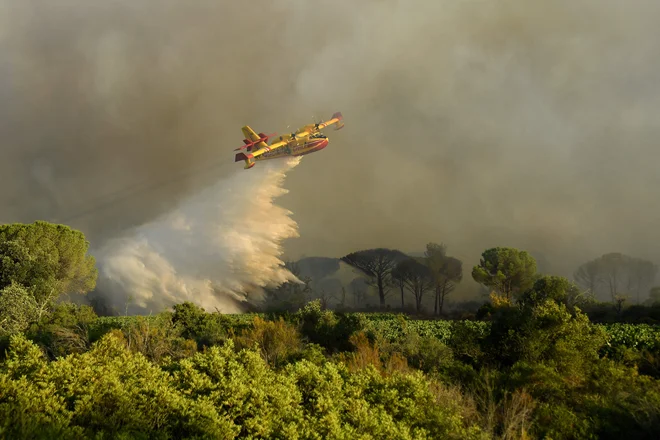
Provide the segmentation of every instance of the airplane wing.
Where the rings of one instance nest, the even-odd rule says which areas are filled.
[[[325,122],[319,123],[317,129],[321,130],[328,126],[335,124],[337,124],[336,130],[338,130],[344,127],[343,118],[342,114],[339,112],[337,112],[332,115],[331,119]]]
[[[290,142],[286,141],[279,141],[279,142],[272,143],[274,144],[264,146],[255,151],[250,152],[251,159],[259,156],[270,151],[272,151],[281,148],[285,146]]]

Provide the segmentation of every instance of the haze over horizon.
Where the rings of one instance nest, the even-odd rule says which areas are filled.
[[[58,220],[84,231],[96,250],[179,208],[211,186],[238,173],[260,173],[262,163],[247,171],[233,161],[233,149],[241,144],[241,126],[248,124],[258,132],[283,132],[341,110],[347,124],[341,132],[327,131],[331,144],[288,172],[283,186],[290,191],[275,203],[292,212],[300,237],[284,241],[286,256],[340,256],[356,250],[380,246],[420,252],[428,241],[447,243],[449,253],[464,260],[466,269],[476,263],[482,250],[495,246],[518,247],[544,257],[551,271],[569,276],[578,265],[609,251],[660,261],[660,204],[656,195],[660,182],[660,91],[659,2],[648,0],[557,0],[552,2],[424,0],[413,3],[401,0],[329,1],[275,0],[238,3],[117,0],[93,5],[81,0],[50,2],[0,0],[0,131],[2,142],[0,202],[2,222]],[[248,198],[254,188],[237,188]]]

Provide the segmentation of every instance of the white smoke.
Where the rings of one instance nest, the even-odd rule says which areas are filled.
[[[274,199],[288,192],[282,185],[288,171],[298,165],[300,158],[260,162],[251,171],[241,169],[199,194],[187,200],[170,213],[133,231],[131,235],[110,241],[97,255],[100,269],[98,287],[111,300],[128,302],[145,310],[155,312],[184,301],[190,301],[208,310],[218,310],[224,313],[240,313],[240,301],[259,299],[263,287],[273,287],[288,281],[301,282],[283,266],[281,243],[284,239],[299,237],[296,223],[290,216],[291,212],[273,203]]]

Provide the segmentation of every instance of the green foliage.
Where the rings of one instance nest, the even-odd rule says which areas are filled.
[[[56,305],[50,314],[46,322],[52,325],[56,325],[62,327],[72,327],[78,325],[91,326],[96,320],[98,318],[92,307],[85,305],[81,305],[65,302]]]
[[[60,303],[55,305],[54,309],[37,324],[33,325],[26,334],[40,345],[51,358],[63,357],[73,353],[81,353],[87,351],[94,337],[99,338],[100,334],[93,332],[97,318],[96,314],[90,306],[67,303]]]
[[[298,311],[294,317],[295,322],[299,325],[302,335],[310,341],[319,345],[330,351],[349,351],[352,347],[349,340],[350,336],[359,331],[363,330],[366,324],[366,320],[364,314],[338,314],[328,310],[322,310],[320,301],[316,300],[307,304],[305,307]]]
[[[97,275],[94,257],[87,255],[89,244],[82,233],[65,226],[40,221],[30,224],[14,224],[0,225],[0,289],[15,283],[23,285],[32,293],[39,304],[54,301],[61,293],[87,293],[95,287]]]
[[[611,356],[616,354],[618,348],[625,348],[640,351],[658,351],[660,354],[660,326],[653,326],[645,324],[639,324],[635,325],[631,324],[614,323],[600,326],[606,330],[607,340],[607,344],[603,349],[603,353]]]
[[[452,323],[451,334],[448,344],[451,348],[455,357],[465,364],[471,367],[476,368],[480,366],[484,360],[484,352],[483,347],[485,338],[490,334],[490,326],[485,325],[485,323],[470,321],[456,321]]]
[[[588,292],[583,291],[574,283],[563,277],[557,276],[540,276],[534,283],[531,289],[524,292],[518,300],[519,304],[525,307],[533,307],[549,300],[566,305],[569,310],[574,311],[576,307],[580,309],[591,306],[594,302],[592,295]]]
[[[549,299],[535,307],[511,307],[502,309],[493,321],[491,331],[486,341],[492,359],[505,365],[512,365],[519,361],[548,364],[559,371],[572,375],[587,362],[598,358],[598,351],[606,342],[605,332],[591,324],[586,316],[578,310],[572,315],[565,306]]]
[[[306,413],[313,415],[309,428],[300,436],[307,437],[313,435],[317,438],[398,438],[402,439],[419,438],[480,438],[480,431],[477,426],[468,424],[461,413],[464,408],[460,406],[461,401],[451,401],[420,374],[405,375],[397,374],[383,376],[372,367],[352,373],[339,365],[328,363],[320,368],[304,362],[290,366],[288,370],[301,393],[303,405]]]
[[[143,356],[128,349],[124,340],[113,335],[106,335],[87,352],[48,362],[37,347],[21,336],[13,337],[8,357],[0,366],[0,427],[4,436],[11,438],[226,438],[368,438],[381,439],[482,438],[481,429],[466,410],[465,399],[445,388],[430,381],[421,374],[381,376],[371,367],[351,374],[342,364],[325,363],[319,366],[306,360],[291,364],[279,372],[269,368],[258,353],[250,350],[236,351],[231,340],[221,347],[216,346],[179,361],[172,361],[160,369]]]
[[[196,341],[200,349],[206,346],[213,346],[221,343],[227,338],[227,331],[223,323],[223,315],[216,313],[206,313],[203,308],[197,306],[190,302],[185,302],[174,306],[174,311],[172,319],[173,323],[181,328],[182,332],[181,336],[186,339],[191,339]]]
[[[427,336],[421,336],[413,331],[406,331],[406,335],[402,341],[390,347],[390,354],[395,353],[401,353],[405,358],[409,365],[426,373],[435,373],[444,371],[452,365],[454,360],[452,350],[445,344],[436,338]]]
[[[405,338],[404,325],[422,337],[432,337],[452,347],[454,335],[460,330],[462,335],[458,338],[473,347],[473,340],[478,342],[489,334],[491,323],[482,321],[469,321],[425,320],[410,319],[404,315],[389,313],[348,313],[342,314],[329,311],[321,311],[320,304],[312,306],[314,318],[310,317],[306,328],[300,331],[309,341],[324,341],[325,346],[337,351],[350,350],[349,336],[357,331],[363,330],[368,332],[372,338],[378,337],[389,342],[400,342]],[[597,328],[602,328],[608,336],[611,331],[625,331],[630,336],[625,338],[615,337],[608,338],[609,345],[604,345],[603,350],[613,350],[619,347],[642,348],[649,344],[637,340],[660,337],[660,325],[620,324],[591,324]],[[115,317],[99,317],[89,324],[91,340],[95,340],[111,329],[125,329],[138,319],[150,321],[158,317],[117,316]],[[231,329],[237,334],[253,327],[254,317],[267,318],[262,314],[241,314],[239,315],[222,315],[216,318],[222,331],[228,333]],[[336,334],[331,331],[335,324],[341,322],[343,328],[339,339],[333,340]],[[313,324],[322,321],[320,315],[333,317],[325,321],[331,325]],[[294,324],[300,324],[300,312],[290,318]],[[474,353],[474,349],[464,349],[468,352]],[[225,339],[219,338],[220,343]]]
[[[559,303],[566,304],[568,297],[568,292],[573,286],[569,280],[563,277],[555,276],[543,276],[536,280],[531,289],[523,293],[519,301],[523,306],[530,307],[534,307],[543,303],[549,300]]]
[[[218,315],[186,303],[156,316],[98,318],[89,307],[61,304],[27,332],[54,361],[49,361],[37,347],[18,335],[0,368],[0,415],[9,418],[2,435],[16,437],[41,432],[50,437],[79,438],[96,431],[106,438],[179,438],[189,436],[221,438],[324,438],[469,438],[473,436],[549,436],[553,438],[615,438],[625,432],[640,438],[655,436],[660,409],[657,378],[660,326],[592,325],[583,313],[564,304],[565,279],[543,277],[515,305],[495,308],[492,322],[466,321],[414,320],[399,314],[338,314],[321,308],[319,301],[311,303],[294,315],[269,320],[263,315]],[[215,342],[199,353],[197,341],[211,334],[220,335]],[[475,404],[470,397],[453,386],[474,392]],[[438,385],[431,377],[454,385]]]
[[[380,337],[389,342],[394,342],[403,340],[406,336],[406,332],[412,332],[422,337],[432,337],[446,344],[450,343],[452,335],[452,329],[458,325],[473,328],[481,336],[487,335],[489,324],[482,321],[457,321],[435,320],[420,320],[410,319],[402,315],[387,314],[382,314],[375,316],[370,314],[365,316],[365,328]]]
[[[505,373],[503,387],[510,390],[526,388],[537,403],[533,416],[533,432],[540,437],[563,438],[616,438],[624,433],[635,433],[643,437],[654,430],[652,421],[660,415],[660,407],[654,403],[655,394],[659,389],[658,383],[649,378],[639,379],[636,371],[621,365],[616,365],[601,356],[608,339],[607,333],[602,326],[592,325],[587,317],[577,308],[571,312],[565,304],[570,283],[558,277],[542,277],[517,305],[501,307],[496,310],[491,329],[484,345],[489,355],[487,361],[492,363]],[[630,395],[624,393],[624,389],[611,386],[625,376],[628,381],[628,389],[643,394],[648,410],[644,420],[634,418]],[[611,426],[610,422],[615,416],[625,428]],[[620,338],[619,343],[630,344],[631,340]]]
[[[38,319],[39,313],[39,308],[34,298],[28,291],[18,284],[11,284],[0,291],[0,337],[12,335],[26,330],[30,324]]]
[[[512,248],[500,247],[496,247],[487,250],[483,252],[479,265],[475,266],[472,271],[472,276],[475,281],[485,286],[494,290],[510,299],[515,294],[519,292],[523,292],[532,287],[535,280],[536,270],[536,261],[529,253]]]
[[[235,341],[238,348],[245,348],[254,349],[260,352],[264,360],[272,366],[281,366],[302,353],[303,344],[300,335],[295,326],[285,322],[282,318],[276,321],[267,321],[255,316],[253,328],[244,331]]]
[[[167,312],[155,316],[153,320],[145,317],[137,317],[119,332],[115,331],[116,336],[121,335],[129,350],[140,353],[153,362],[160,363],[170,358],[180,359],[193,355],[197,350],[197,342],[193,340],[182,337],[182,329],[174,324],[172,314]]]

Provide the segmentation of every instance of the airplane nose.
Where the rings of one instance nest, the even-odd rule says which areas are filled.
[[[324,139],[321,144],[321,148],[325,148],[329,143],[329,139]]]

